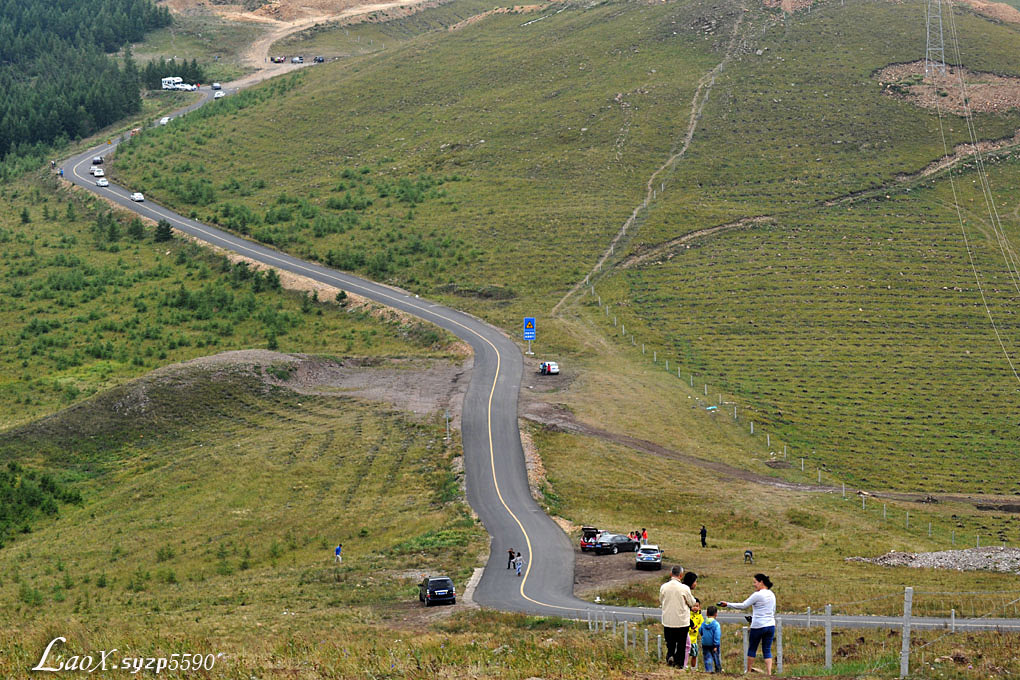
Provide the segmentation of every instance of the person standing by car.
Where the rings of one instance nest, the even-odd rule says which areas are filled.
[[[677,660],[686,639],[690,624],[690,609],[695,601],[689,586],[683,582],[685,576],[683,568],[676,564],[671,570],[671,579],[660,587],[660,605],[662,613],[663,636],[666,642],[666,649],[667,664],[671,666],[683,666],[684,659]]]
[[[775,633],[775,619],[776,599],[771,590],[773,584],[765,574],[760,573],[753,575],[755,591],[746,601],[739,603],[728,603],[724,601],[720,602],[720,606],[741,609],[752,608],[752,618],[749,634],[747,656],[745,666],[745,673],[750,673],[760,643],[762,650],[762,655],[765,661],[767,675],[772,675],[772,658],[771,647]]]

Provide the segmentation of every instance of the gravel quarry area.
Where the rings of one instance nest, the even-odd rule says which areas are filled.
[[[988,571],[1020,574],[1020,548],[987,547],[920,553],[897,552],[893,551],[881,556],[872,558],[858,557],[845,558],[847,562],[865,562],[884,566],[938,569],[962,571]]]

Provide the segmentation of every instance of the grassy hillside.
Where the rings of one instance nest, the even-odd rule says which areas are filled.
[[[699,5],[607,5],[586,9],[570,7],[552,18],[523,26],[533,15],[496,15],[453,33],[432,33],[377,56],[328,64],[303,71],[289,91],[261,97],[257,94],[143,137],[120,153],[115,172],[132,185],[213,220],[301,254],[434,294],[449,290],[466,294],[458,304],[476,307],[473,296],[535,300],[562,289],[579,276],[640,197],[642,183],[682,134],[696,81],[722,58],[718,43],[691,27],[691,20],[709,10]],[[175,195],[177,181],[205,182],[210,190],[190,196]]]
[[[384,355],[441,352],[449,337],[418,324],[378,320],[364,311],[342,309],[331,300],[314,301],[281,289],[276,278],[229,262],[179,238],[167,243],[154,243],[153,228],[109,210],[106,204],[88,197],[54,190],[47,180],[36,177],[9,185],[0,196],[0,238],[5,246],[0,262],[0,317],[4,331],[0,359],[0,427],[21,423],[164,364],[230,349],[274,346],[285,351]]]
[[[933,185],[903,184],[896,176],[919,171],[942,154],[933,114],[886,96],[872,73],[886,64],[917,59],[919,45],[902,38],[919,26],[915,4],[858,3],[822,5],[810,14],[745,13],[738,49],[718,76],[687,155],[657,180],[660,190],[615,256],[646,253],[689,231],[764,215],[767,225],[720,234],[644,262],[598,280],[599,292],[641,341],[734,398],[766,429],[845,480],[866,485],[1015,492],[1003,467],[1015,454],[1008,395],[1015,389],[974,287],[943,179]],[[609,4],[567,8],[530,25],[531,15],[493,15],[454,32],[429,33],[382,54],[329,64],[142,139],[124,150],[115,167],[128,183],[208,219],[299,254],[442,297],[515,328],[518,315],[547,308],[588,270],[644,194],[644,183],[681,142],[697,80],[721,61],[736,8],[687,4],[655,6]],[[957,17],[968,67],[1009,74],[1020,33],[966,12]],[[979,135],[996,140],[1020,128],[1020,113],[978,116]],[[574,353],[586,339],[543,323],[543,348]],[[1008,291],[1000,286],[989,302],[1014,353]],[[999,272],[992,242],[978,237],[974,256],[989,284]],[[1009,162],[996,167],[995,183],[1007,208],[1017,169]],[[341,29],[313,34],[315,50],[360,37]],[[825,201],[870,191],[870,199],[827,207]],[[397,36],[412,29],[393,21],[371,27]],[[965,139],[963,122],[948,124],[949,144]],[[910,480],[890,475],[904,459],[912,463]]]

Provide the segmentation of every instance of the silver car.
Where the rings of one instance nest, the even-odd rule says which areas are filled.
[[[657,545],[642,545],[637,551],[635,559],[635,568],[638,569],[662,569],[662,552]]]

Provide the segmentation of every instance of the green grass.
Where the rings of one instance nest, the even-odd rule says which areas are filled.
[[[175,167],[189,163],[196,179],[209,182],[216,194],[200,215],[220,214],[227,203],[242,205],[254,213],[254,223],[289,251],[325,261],[330,250],[360,251],[389,263],[383,279],[434,295],[457,291],[456,305],[489,312],[494,306],[477,292],[500,287],[497,318],[504,322],[579,277],[640,196],[640,183],[662,160],[683,130],[696,81],[722,58],[679,18],[679,6],[604,5],[589,9],[573,8],[524,28],[521,15],[496,15],[459,32],[431,32],[379,55],[351,59],[305,70],[290,90],[212,115],[188,119],[126,148],[117,162],[119,176],[165,201],[184,204],[159,182]],[[266,226],[266,212],[284,195],[305,199],[313,212],[358,223],[343,233],[316,233],[314,220],[297,214]],[[440,195],[412,206],[379,192],[379,187],[420,180],[443,181]],[[360,210],[327,207],[328,200],[361,190],[371,203]],[[440,254],[411,253],[419,242],[439,245]],[[374,267],[354,262],[352,269],[369,275]],[[696,3],[683,11],[708,12]]]
[[[357,17],[351,22],[330,22],[318,25],[275,43],[269,52],[275,54],[311,54],[329,57],[346,58],[380,51],[384,49],[391,48],[425,33],[445,30],[456,23],[494,8],[489,0],[455,0],[435,7],[422,10],[405,17],[393,18],[385,11]]]
[[[143,64],[150,60],[159,58],[196,59],[205,70],[210,80],[232,80],[250,71],[250,67],[242,63],[242,52],[266,29],[259,23],[226,20],[207,10],[198,9],[184,14],[174,14],[174,25],[150,33],[145,40],[132,46],[132,52],[136,61]]]
[[[178,239],[166,244],[154,244],[152,227],[144,227],[134,236],[131,219],[122,213],[111,214],[105,204],[85,195],[53,190],[45,179],[34,185],[26,181],[7,186],[0,198],[0,235],[5,247],[0,262],[0,317],[4,329],[0,360],[0,422],[5,427],[24,422],[164,364],[232,349],[275,346],[282,351],[400,355],[443,352],[438,346],[449,342],[449,336],[418,327],[419,323],[375,319],[367,310],[342,309],[328,299],[312,303],[301,294],[282,291],[274,278],[247,269]]]

